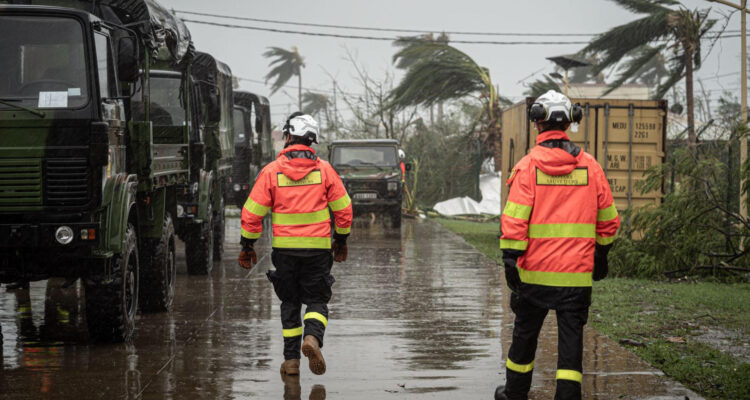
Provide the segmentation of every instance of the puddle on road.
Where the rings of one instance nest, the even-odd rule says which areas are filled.
[[[283,382],[278,373],[282,350],[279,303],[263,272],[269,268],[269,256],[250,274],[236,265],[239,219],[228,218],[225,261],[217,265],[210,276],[187,276],[182,245],[178,249],[178,274],[174,312],[138,315],[136,340],[128,344],[107,345],[87,343],[82,287],[60,288],[61,280],[32,283],[30,291],[0,292],[0,322],[4,336],[1,358],[0,393],[11,399],[103,398],[216,399],[243,398],[323,399],[334,398],[390,399],[395,398],[490,398],[496,386],[504,380],[504,345],[510,343],[512,316],[507,313],[501,269],[457,237],[431,222],[407,220],[400,231],[357,220],[349,244],[349,262],[334,265],[335,285],[324,353],[329,364],[325,377],[311,376],[303,359],[302,375],[297,381]],[[590,330],[586,331],[584,397],[598,399],[696,398],[616,344]],[[549,317],[539,346],[532,398],[551,399],[556,365],[556,338],[553,317]],[[257,247],[260,257],[268,253],[268,246],[262,240]]]

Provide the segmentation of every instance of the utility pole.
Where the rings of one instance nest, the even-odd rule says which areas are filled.
[[[336,138],[337,126],[338,126],[337,119],[338,115],[337,104],[337,100],[336,81],[334,78],[333,83],[333,110],[333,138],[331,139],[335,140]]]
[[[741,116],[743,124],[748,124],[747,93],[747,45],[746,38],[747,34],[746,30],[747,16],[750,12],[747,8],[747,0],[741,0],[741,4],[735,4],[725,0],[707,0],[713,2],[717,2],[736,9],[740,11],[741,15]],[[747,138],[742,138],[740,148],[740,166],[744,165],[747,159],[748,146],[747,145]],[[746,195],[740,190],[740,215],[744,218],[748,217],[747,199]]]

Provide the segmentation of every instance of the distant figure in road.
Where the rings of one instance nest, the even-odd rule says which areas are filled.
[[[574,132],[583,115],[579,105],[572,105],[567,97],[555,91],[547,91],[529,107],[528,115],[538,131],[537,144],[513,169],[507,181],[510,189],[502,217],[502,236],[500,240],[507,284],[511,291],[510,305],[515,315],[513,338],[506,363],[506,385],[497,387],[495,399],[527,399],[531,384],[537,341],[544,320],[550,308],[556,311],[558,326],[558,363],[555,399],[581,399],[583,331],[591,301],[592,281],[602,280],[608,273],[607,255],[620,223],[608,182],[596,159],[571,142],[565,131],[575,122]]]
[[[242,250],[239,256],[239,263],[243,268],[251,269],[258,260],[253,246],[262,233],[262,220],[268,211],[272,211],[273,235],[272,261],[276,269],[267,274],[281,303],[281,314],[284,342],[284,361],[281,366],[282,376],[299,375],[300,351],[309,359],[309,369],[318,376],[325,372],[326,366],[322,353],[324,332],[328,322],[328,303],[332,294],[331,289],[334,279],[330,272],[333,263],[346,261],[348,250],[346,241],[351,229],[352,217],[351,201],[339,176],[329,163],[318,158],[310,146],[317,142],[318,124],[311,116],[296,112],[289,117],[283,129],[285,147],[274,161],[268,164],[259,174],[242,211]],[[333,211],[335,226],[332,245],[329,208]],[[302,303],[307,305],[304,317],[304,331],[300,314]]]
[[[403,185],[406,181],[406,175],[405,156],[405,152],[401,149],[398,150],[399,160],[399,164],[401,172],[401,182]]]

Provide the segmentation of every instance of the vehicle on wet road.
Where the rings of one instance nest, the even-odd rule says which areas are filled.
[[[247,199],[256,176],[263,167],[274,159],[274,152],[271,134],[271,122],[270,105],[267,98],[253,93],[242,91],[234,91],[234,110],[233,114],[235,154],[230,182],[232,191],[229,203],[241,208]]]
[[[398,154],[399,145],[397,140],[389,139],[361,139],[359,140],[335,140],[329,147],[329,160],[344,182],[352,202],[355,216],[371,213],[375,213],[389,220],[391,227],[396,228],[401,227],[401,218],[403,191]]]
[[[223,151],[232,149],[231,91],[216,90],[201,98],[217,107],[202,107],[211,117],[218,114],[213,108],[224,110],[223,141],[212,131],[213,125],[205,124],[203,138],[212,139],[215,145],[202,146],[189,129],[191,96],[185,95],[191,84],[190,67],[195,56],[187,27],[168,11],[152,0],[117,0],[69,2],[72,8],[15,5],[27,1],[5,0],[0,12],[0,69],[4,78],[0,82],[0,282],[31,281],[55,277],[67,278],[66,286],[84,278],[88,335],[96,340],[127,341],[133,335],[137,310],[160,311],[172,309],[175,277],[175,233],[185,230],[178,219],[186,211],[177,194],[194,191],[195,183],[211,186],[218,194],[211,198],[208,191],[201,192],[219,211],[223,206],[221,181],[193,179],[205,173],[192,168],[205,157],[209,175],[223,166],[227,176],[232,158],[222,159]],[[209,223],[212,232],[219,232],[223,243],[223,223],[218,229]],[[34,3],[55,5],[60,2],[49,0]],[[226,99],[224,109],[218,106],[219,99]]]

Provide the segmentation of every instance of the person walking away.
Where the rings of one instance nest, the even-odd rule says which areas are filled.
[[[513,169],[507,181],[510,191],[501,219],[502,235],[500,241],[507,285],[511,289],[510,306],[515,315],[513,337],[506,362],[506,384],[496,389],[495,399],[526,399],[531,385],[537,341],[543,322],[549,310],[555,310],[558,324],[558,355],[555,399],[581,399],[583,328],[587,321],[593,281],[603,279],[608,273],[607,255],[620,223],[608,182],[596,159],[571,142],[565,132],[572,124],[575,132],[582,117],[580,105],[572,105],[566,96],[551,90],[541,96],[529,107],[528,116],[539,132],[535,146]]]
[[[329,163],[318,158],[311,145],[318,142],[318,124],[311,116],[297,112],[290,115],[283,129],[285,147],[274,160],[261,170],[242,211],[241,250],[238,261],[243,268],[251,269],[258,260],[253,245],[261,235],[263,218],[270,209],[272,216],[273,233],[272,248],[272,262],[276,269],[267,273],[281,304],[281,315],[284,343],[284,361],[281,366],[281,375],[299,375],[300,351],[309,359],[309,368],[315,374],[320,375],[326,372],[326,364],[321,351],[324,335],[328,322],[328,303],[332,295],[331,287],[335,280],[330,272],[333,263],[346,261],[348,250],[346,241],[351,229],[352,217],[351,201],[339,176]],[[332,245],[329,208],[333,213],[335,226]],[[303,328],[301,313],[302,304],[306,305]]]

